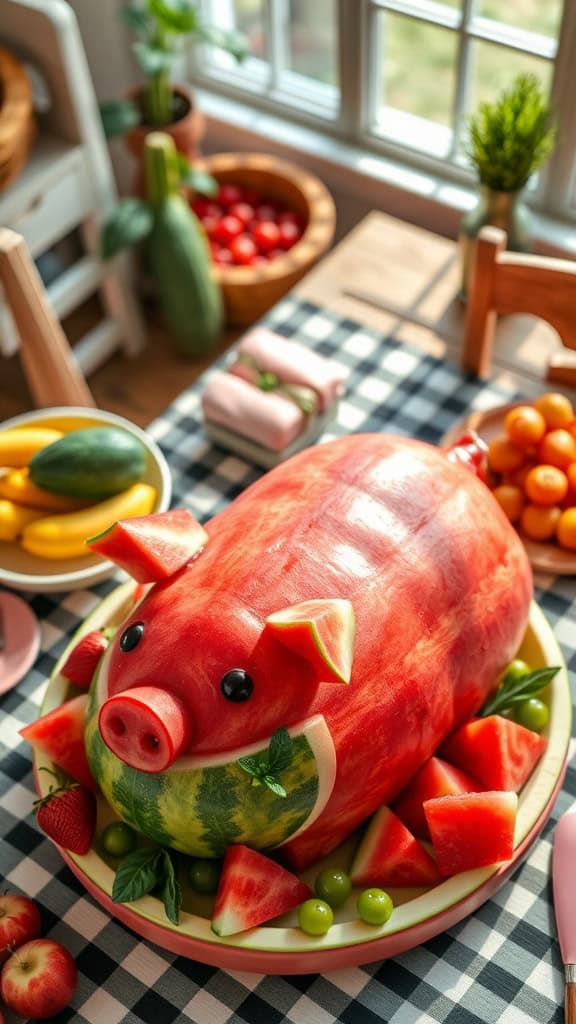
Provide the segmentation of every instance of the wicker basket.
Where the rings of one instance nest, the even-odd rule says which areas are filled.
[[[318,178],[292,163],[262,154],[224,153],[205,158],[204,168],[221,183],[231,183],[259,190],[265,197],[281,201],[302,215],[306,227],[301,239],[284,255],[263,266],[217,266],[214,271],[223,291],[227,320],[230,324],[249,325],[258,319],[307,273],[318,259],[327,251],[333,239],[335,228],[335,204],[328,190]]]
[[[25,70],[21,63],[7,50],[0,49],[0,191],[6,189],[22,169],[27,161],[36,130],[31,86]]]

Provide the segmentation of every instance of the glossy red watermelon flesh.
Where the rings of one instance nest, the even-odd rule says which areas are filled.
[[[137,517],[118,522],[98,536],[86,541],[93,552],[113,561],[140,583],[154,582],[170,576],[194,558],[205,545],[207,538],[206,532],[189,511],[184,509],[176,509],[150,516]]]
[[[96,788],[94,780],[88,764],[84,741],[84,729],[88,694],[82,694],[67,701],[55,709],[20,730],[20,734],[36,750],[46,756],[71,777],[89,788]]]
[[[231,845],[225,856],[211,922],[212,930],[219,936],[232,935],[267,922],[295,908],[314,895],[313,891],[297,877],[264,855],[243,845]]]
[[[426,801],[424,807],[432,840],[433,847],[440,872],[444,876],[509,860],[513,856],[515,826],[518,802],[516,793],[500,791],[487,791],[436,798]]]
[[[487,789],[518,791],[528,779],[546,747],[546,738],[513,721],[498,715],[492,715],[485,718],[476,718],[466,723],[444,742],[440,751],[442,756],[474,777]]]
[[[481,789],[481,784],[470,775],[439,757],[433,755],[416,773],[407,786],[392,803],[392,809],[411,832],[417,837],[429,839],[429,831],[423,807],[424,801],[432,798],[474,791]]]
[[[434,885],[441,879],[437,865],[426,848],[412,834],[390,808],[383,806],[373,817],[356,853],[350,871],[350,875],[353,885],[360,887],[413,887]]]
[[[169,689],[186,707],[190,725],[188,753],[196,757],[231,751],[257,741],[268,742],[275,731],[317,714],[325,718],[336,750],[337,772],[332,794],[322,814],[281,850],[289,863],[303,868],[337,845],[379,806],[390,802],[449,734],[478,710],[517,651],[526,629],[532,586],[529,562],[518,536],[483,483],[432,446],[390,435],[351,435],[302,452],[265,475],[205,526],[210,540],[193,562],[151,590],[120,629],[142,624],[142,643],[126,654],[116,639],[106,656],[108,697],[142,685]],[[314,656],[288,648],[266,625],[268,618],[303,601],[350,600],[357,624],[350,684],[323,683]],[[221,681],[232,668],[245,670],[254,684],[248,700],[232,704],[223,698]]]

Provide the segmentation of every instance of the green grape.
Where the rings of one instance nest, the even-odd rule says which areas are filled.
[[[302,903],[298,909],[298,920],[300,928],[309,935],[318,936],[326,934],[333,922],[333,910],[326,901],[319,899],[312,898]]]
[[[221,872],[221,863],[218,861],[198,858],[191,861],[189,868],[189,880],[192,887],[196,892],[204,894],[214,894],[217,890]]]
[[[377,888],[370,888],[361,892],[357,901],[357,909],[360,919],[366,923],[374,925],[382,925],[388,920],[392,913],[393,909],[393,903],[388,893],[381,889]]]
[[[530,698],[514,707],[514,718],[517,723],[537,733],[541,733],[548,723],[549,719],[549,710],[546,704],[538,698]]]
[[[508,665],[503,678],[503,682],[507,684],[514,682],[531,673],[532,670],[528,664],[521,659],[514,659]]]
[[[122,821],[115,821],[106,826],[101,835],[101,843],[105,852],[112,856],[117,857],[125,856],[134,850],[137,844],[137,835],[136,831]]]
[[[314,887],[317,896],[329,904],[332,908],[336,908],[342,905],[350,894],[351,888],[351,881],[348,875],[342,870],[338,868],[325,868],[317,876]]]

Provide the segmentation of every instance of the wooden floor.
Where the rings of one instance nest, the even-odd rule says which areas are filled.
[[[101,367],[90,375],[89,384],[97,406],[123,416],[142,427],[154,420],[215,358],[227,349],[240,332],[232,330],[227,331],[220,346],[208,359],[194,360],[179,353],[170,332],[165,328],[158,313],[152,308],[143,308],[148,330],[148,341],[145,350],[134,359],[117,353]],[[16,357],[0,359],[0,421],[30,410],[34,408],[18,358]],[[65,331],[72,342],[94,313],[89,303],[64,323]]]

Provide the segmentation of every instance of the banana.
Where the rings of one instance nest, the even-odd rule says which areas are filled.
[[[0,476],[0,497],[10,500],[22,505],[46,511],[67,512],[85,508],[95,503],[85,500],[67,497],[51,493],[37,486],[29,477],[28,468],[12,469],[4,476]]]
[[[12,501],[4,499],[0,499],[0,541],[15,541],[25,526],[43,515],[41,511],[18,505]]]
[[[21,543],[23,548],[30,553],[48,559],[59,559],[83,557],[91,554],[85,543],[87,539],[102,532],[119,520],[149,514],[153,509],[157,494],[156,489],[149,484],[137,483],[119,494],[102,502],[79,511],[57,514],[38,519],[26,526],[22,532]]]
[[[23,427],[8,429],[0,432],[0,466],[17,468],[26,466],[35,453],[63,437],[63,432],[55,429],[39,427]]]

